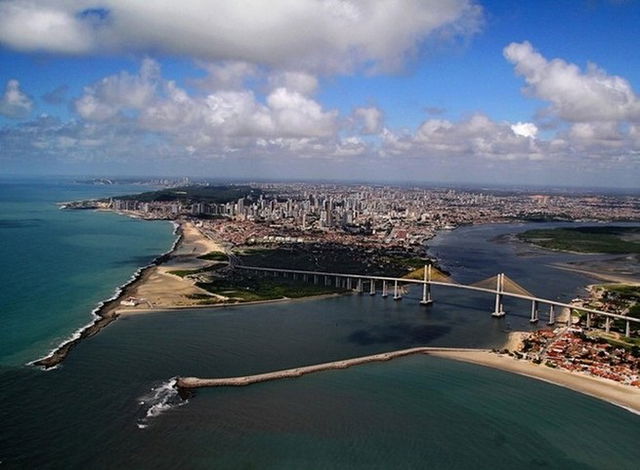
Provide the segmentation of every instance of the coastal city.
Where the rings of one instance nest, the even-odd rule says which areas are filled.
[[[640,469],[640,225],[640,0],[188,0],[172,1],[0,0],[0,261],[0,470],[351,469],[464,470],[613,469]]]
[[[70,203],[69,207],[97,207],[130,214],[147,219],[174,219],[181,216],[198,219],[208,228],[233,244],[311,242],[359,243],[381,246],[386,244],[420,246],[440,230],[450,230],[462,225],[525,221],[624,221],[640,219],[640,197],[629,195],[606,195],[463,190],[363,185],[315,184],[295,183],[281,184],[248,183],[248,186],[181,186],[162,190],[152,199],[132,197]],[[222,202],[210,202],[206,188],[212,196],[230,189],[243,196]]]
[[[634,196],[507,192],[478,190],[435,189],[366,185],[308,184],[264,184],[249,183],[242,185],[179,185],[137,195],[67,203],[63,207],[74,209],[93,208],[113,211],[138,218],[174,220],[189,228],[189,234],[198,233],[217,243],[215,251],[199,258],[191,270],[172,271],[201,289],[190,294],[197,303],[211,305],[264,298],[265,289],[255,285],[265,281],[246,277],[248,272],[228,269],[229,262],[295,269],[330,270],[341,258],[342,269],[350,272],[422,277],[421,265],[437,263],[426,256],[427,241],[440,231],[447,231],[463,225],[523,221],[622,222],[640,219],[640,198]],[[574,312],[564,309],[563,315],[573,321],[553,330],[544,327],[524,336],[523,346],[508,352],[515,358],[606,379],[635,387],[640,386],[640,344],[636,323],[585,313],[580,308],[634,317],[640,316],[640,289],[633,284],[590,285],[586,296],[573,299]],[[567,233],[572,248],[586,251],[637,252],[638,229],[631,227],[601,227],[572,228],[575,232],[552,232],[528,231],[520,240],[549,248],[548,243],[567,243]],[[144,308],[154,294],[143,288],[136,292],[146,293],[144,298],[129,297],[123,303],[124,307]],[[288,286],[288,295],[302,295],[308,288],[281,278],[277,283]],[[399,255],[397,265],[388,264],[392,253]],[[550,246],[566,250],[566,244]],[[370,271],[375,264],[381,270]]]

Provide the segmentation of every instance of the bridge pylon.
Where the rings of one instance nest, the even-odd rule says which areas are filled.
[[[394,282],[394,294],[393,299],[397,301],[401,300],[402,298],[402,296],[399,291],[398,285],[398,281],[396,279]]]
[[[431,264],[425,265],[424,269],[424,273],[423,294],[421,302],[420,300],[420,305],[429,305],[433,303],[433,300],[431,294]]]
[[[504,273],[497,274],[496,288],[495,309],[491,316],[498,318],[505,316],[505,312],[503,306],[504,277]]]
[[[531,312],[530,323],[537,323],[539,320],[538,302],[535,300],[532,301]]]

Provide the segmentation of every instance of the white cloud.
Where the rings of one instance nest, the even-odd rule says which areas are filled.
[[[378,134],[382,129],[384,116],[381,110],[376,107],[362,107],[354,109],[353,115],[355,122],[361,133],[366,134]]]
[[[90,25],[75,16],[79,9],[83,8],[87,2],[53,2],[34,0],[8,0],[0,3],[0,42],[12,48],[25,51],[38,50],[73,54],[89,52],[94,46]]]
[[[483,114],[475,114],[467,119],[457,122],[439,119],[429,119],[422,123],[414,134],[396,134],[386,129],[383,133],[383,149],[386,154],[401,156],[411,156],[441,158],[480,158],[509,160],[518,159],[540,159],[543,154],[539,142],[515,132],[511,124],[495,122]]]
[[[515,65],[517,73],[524,77],[529,86],[526,90],[532,95],[552,103],[550,111],[562,119],[573,122],[612,121],[628,120],[636,122],[640,121],[640,99],[626,79],[607,73],[593,64],[589,64],[585,72],[576,65],[568,63],[561,59],[548,60],[535,50],[531,44],[526,41],[522,43],[511,43],[504,50],[505,57]]]
[[[269,84],[272,89],[281,88],[285,88],[289,90],[298,92],[304,95],[310,95],[314,93],[318,86],[318,81],[316,77],[308,73],[297,71],[276,71],[269,76]]]
[[[534,138],[538,135],[538,130],[537,126],[533,123],[527,122],[517,122],[511,126],[512,131],[517,135],[525,137],[530,137]]]
[[[75,102],[75,109],[83,118],[96,121],[100,121],[112,118],[125,109],[140,110],[149,105],[154,98],[160,76],[160,69],[158,63],[150,59],[144,59],[138,75],[134,75],[124,72],[104,78],[95,84],[85,88],[84,95]]]
[[[389,1],[367,0],[248,0],[240,2],[223,0],[182,0],[178,6],[174,0],[135,1],[127,0],[71,0],[52,2],[48,0],[6,0],[0,3],[0,42],[9,47],[24,50],[40,50],[64,53],[76,53],[106,51],[154,51],[209,60],[230,60],[261,64],[329,71],[345,71],[363,65],[379,68],[398,67],[427,37],[444,32],[455,35],[469,35],[478,32],[482,21],[482,9],[471,0],[401,0]]]
[[[226,61],[221,63],[199,62],[200,67],[207,71],[207,75],[204,79],[193,80],[199,87],[206,90],[217,90],[222,89],[227,90],[240,89],[244,87],[246,80],[258,74],[258,69],[255,65],[240,61]]]
[[[33,108],[33,101],[20,89],[20,83],[16,80],[9,80],[6,85],[4,93],[0,99],[0,115],[15,119],[23,118],[29,115]]]

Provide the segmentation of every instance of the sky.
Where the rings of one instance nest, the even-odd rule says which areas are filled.
[[[175,1],[89,0],[0,0],[0,175],[182,176],[239,179],[387,181],[633,188],[640,187],[640,4],[637,0],[533,0],[529,1],[429,0],[187,0]]]

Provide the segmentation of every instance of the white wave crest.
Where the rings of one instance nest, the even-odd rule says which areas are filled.
[[[148,427],[150,419],[154,418],[166,411],[186,404],[188,400],[180,398],[176,385],[178,379],[174,377],[168,381],[163,383],[156,387],[152,388],[150,392],[139,399],[139,403],[144,410],[146,410],[144,415],[137,423],[137,428],[142,429]]]
[[[75,341],[79,339],[83,331],[91,327],[101,318],[98,314],[106,303],[113,301],[120,297],[125,288],[137,281],[143,272],[147,269],[158,264],[161,259],[173,252],[176,248],[182,237],[179,233],[180,225],[173,220],[174,229],[173,234],[178,235],[175,239],[170,249],[152,260],[149,264],[138,268],[130,278],[123,284],[117,287],[111,297],[99,302],[95,308],[91,312],[91,321],[73,332],[70,336],[65,339],[45,355],[27,363],[26,366],[33,366],[38,362],[49,357],[61,348],[67,344]],[[57,368],[57,366],[48,368],[42,367],[41,369],[47,371]]]

